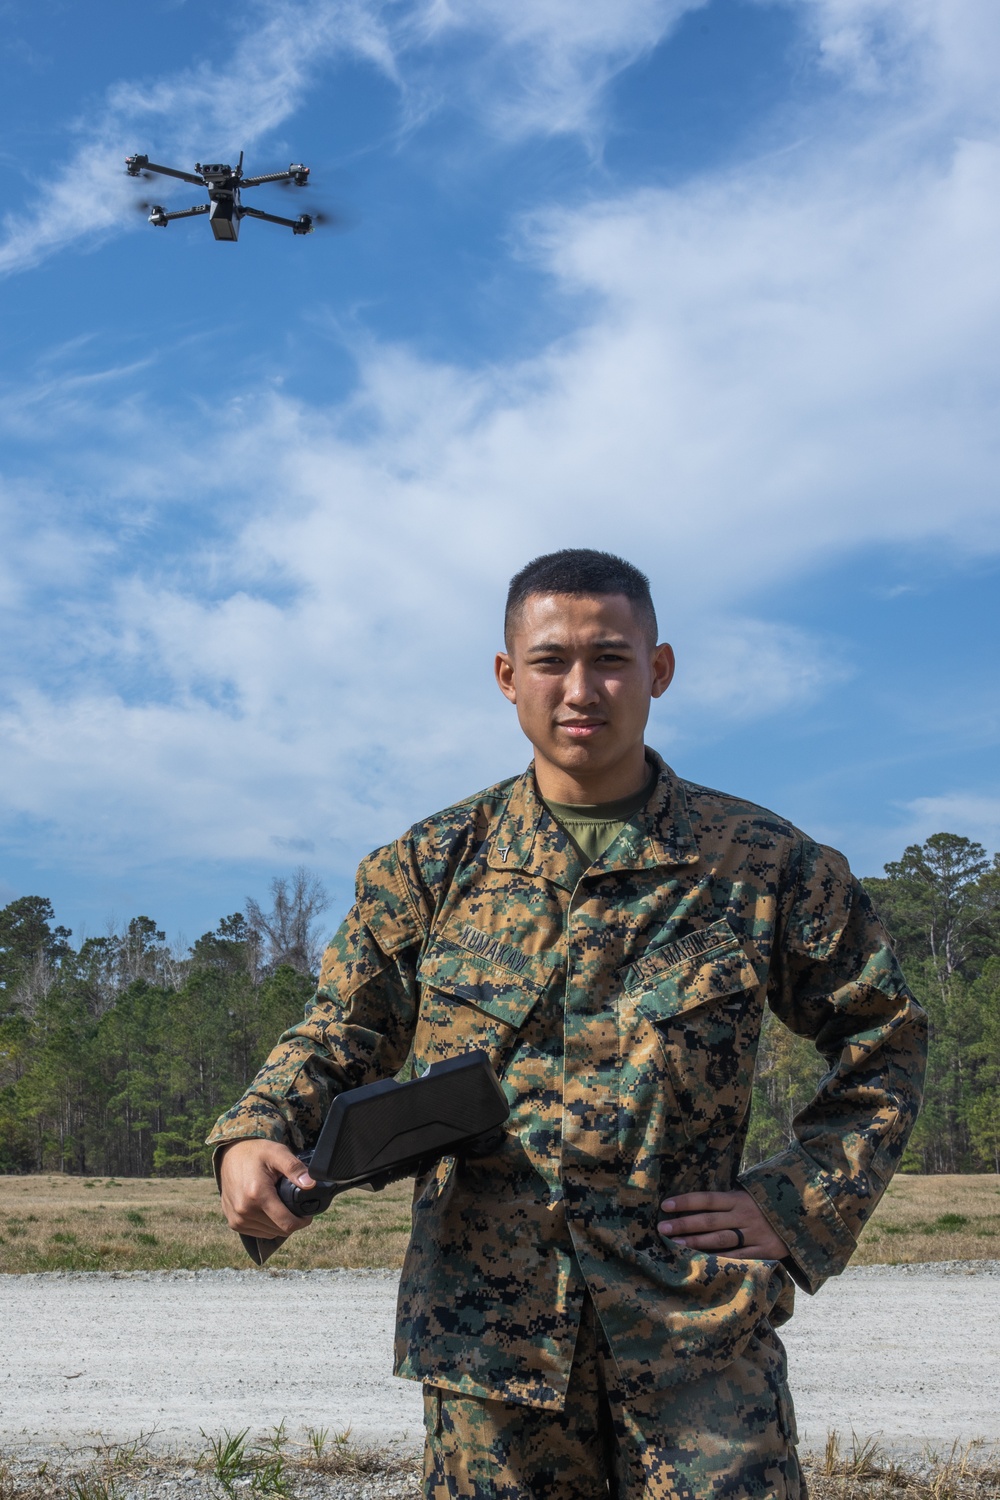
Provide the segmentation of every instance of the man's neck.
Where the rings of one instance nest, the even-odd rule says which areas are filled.
[[[568,771],[547,760],[536,752],[534,764],[536,782],[541,796],[545,800],[567,805],[595,805],[614,802],[635,795],[643,789],[650,778],[650,768],[645,758],[644,747],[639,744],[635,755],[630,755],[627,761],[599,771]]]

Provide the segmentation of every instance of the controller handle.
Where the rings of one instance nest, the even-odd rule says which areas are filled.
[[[311,1217],[328,1209],[337,1191],[334,1184],[318,1183],[309,1188],[302,1188],[281,1175],[277,1180],[275,1185],[279,1197],[286,1208],[297,1217]]]

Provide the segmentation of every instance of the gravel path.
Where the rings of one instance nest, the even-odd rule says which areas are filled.
[[[419,1388],[390,1376],[396,1273],[386,1271],[222,1272],[84,1273],[0,1276],[0,1447],[34,1452],[93,1439],[125,1440],[156,1427],[155,1446],[192,1452],[204,1445],[200,1434],[247,1428],[262,1434],[284,1418],[293,1437],[310,1426],[352,1430],[354,1439],[418,1445],[421,1434]],[[805,1447],[822,1447],[828,1429],[875,1435],[900,1454],[981,1438],[1000,1443],[1000,1261],[851,1269],[812,1299],[800,1294],[795,1319],[782,1333],[787,1344],[801,1436]]]

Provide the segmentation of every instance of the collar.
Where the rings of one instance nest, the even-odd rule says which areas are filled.
[[[540,799],[532,765],[514,782],[507,800],[487,834],[489,845],[488,864],[491,869],[520,870],[527,874],[542,877],[573,890],[579,874],[579,858],[563,832]],[[603,871],[641,869],[690,864],[699,859],[698,845],[691,826],[682,782],[660,756],[647,747],[645,756],[658,770],[658,778],[646,805],[627,823],[595,868]]]

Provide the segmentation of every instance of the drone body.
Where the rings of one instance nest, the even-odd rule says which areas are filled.
[[[293,234],[302,235],[312,232],[315,216],[303,213],[295,219],[276,215],[242,204],[241,190],[273,182],[306,186],[310,168],[300,164],[291,164],[287,170],[251,177],[243,177],[243,152],[235,169],[226,164],[195,164],[195,174],[152,163],[146,155],[138,154],[126,158],[126,173],[133,177],[161,174],[204,187],[208,190],[209,202],[184,210],[169,212],[159,205],[150,205],[149,223],[163,228],[172,220],[207,214],[216,240],[236,242],[242,218],[248,216],[291,228]]]

